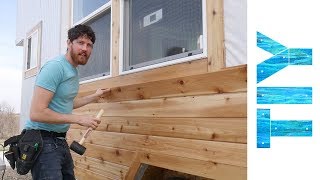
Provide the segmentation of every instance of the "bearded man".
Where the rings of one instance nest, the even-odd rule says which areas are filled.
[[[78,93],[79,87],[79,80],[77,66],[84,65],[88,62],[90,56],[95,42],[95,34],[90,26],[82,25],[77,25],[68,31],[67,50],[66,54],[58,56],[44,64],[37,76],[34,89],[30,112],[30,119],[26,120],[25,131],[32,131],[36,130],[40,132],[43,142],[43,147],[31,170],[33,179],[75,180],[74,171],[74,166],[68,145],[65,138],[66,134],[71,124],[78,124],[82,126],[90,127],[95,130],[100,122],[100,120],[92,116],[86,115],[78,115],[72,114],[72,110],[96,101],[102,96],[110,92],[110,89],[99,89],[93,94],[80,98],[75,98]]]

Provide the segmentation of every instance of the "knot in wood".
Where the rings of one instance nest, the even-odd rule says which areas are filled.
[[[215,10],[213,10],[212,13],[214,16],[217,14]]]

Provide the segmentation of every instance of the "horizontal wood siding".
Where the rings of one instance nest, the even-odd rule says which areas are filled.
[[[125,149],[129,149],[135,151],[143,151],[155,153],[159,152],[170,155],[187,157],[206,161],[215,160],[215,162],[221,163],[241,166],[246,167],[246,144],[232,143],[199,140],[195,140],[180,138],[172,138],[156,136],[152,136],[131,134],[122,133],[104,132],[95,131],[91,133],[86,142],[86,144],[93,144],[117,148]],[[81,130],[71,129],[70,131],[75,139],[81,139],[81,135],[85,134],[85,130]]]
[[[226,93],[215,95],[194,96],[162,98],[158,99],[143,100],[127,101],[115,103],[101,103],[91,104],[79,109],[78,109],[73,112],[77,113],[81,113],[83,112],[88,113],[93,112],[97,112],[101,109],[106,109],[104,115],[109,116],[152,117],[246,117],[247,112],[247,108],[246,99],[247,99],[246,92],[240,93]]]
[[[74,163],[76,167],[82,168],[87,170],[95,172],[111,179],[124,179],[125,175],[127,172],[129,168],[128,166],[125,166],[97,159],[88,157],[82,157],[74,153],[73,152],[73,156],[75,163]]]
[[[102,131],[124,133],[147,135],[151,135],[169,137],[174,137],[191,139],[195,139],[219,141],[231,142],[246,143],[247,125],[246,118],[164,118],[142,117],[114,117],[110,116],[108,117],[105,116],[101,118],[102,122],[96,130],[97,131]],[[86,128],[79,125],[72,125],[72,128],[85,130]]]
[[[118,102],[132,100],[150,99],[166,97],[173,97],[193,95],[217,94],[221,93],[240,92],[246,92],[246,66],[241,66],[235,69],[231,68],[222,70],[218,72],[210,73],[206,73],[197,75],[174,78],[169,80],[162,80],[144,83],[114,87],[111,87],[111,92],[110,96],[100,99],[100,102]],[[82,91],[79,93],[79,97],[94,93],[96,89],[94,90],[86,91]]]
[[[246,66],[237,66],[239,67],[228,68],[213,72],[203,72],[185,75],[179,73],[164,77],[163,79],[153,76],[149,79],[138,74],[132,74],[132,80],[122,82],[124,77],[120,76],[87,84],[81,86],[79,96],[85,95],[102,86],[112,88],[111,95],[102,99],[97,103],[91,104],[75,110],[74,114],[90,114],[94,116],[101,108],[105,110],[98,128],[91,133],[84,145],[87,149],[83,156],[74,154],[77,178],[82,179],[132,179],[142,163],[213,179],[220,180],[237,179],[241,180],[247,178],[246,170],[247,164],[247,117],[247,85]],[[74,140],[79,141],[87,128],[77,125],[72,125],[68,133],[69,144]],[[133,79],[139,76],[143,79]],[[163,68],[161,73],[166,74]]]
[[[247,180],[246,173],[246,168],[244,167],[235,166],[224,164],[217,163],[213,161],[204,161],[193,159],[186,157],[176,156],[164,155],[159,153],[155,154],[148,153],[144,153],[140,159],[141,163],[149,164],[152,165],[178,171],[196,175],[203,177],[215,179],[220,180],[220,179],[229,180]]]

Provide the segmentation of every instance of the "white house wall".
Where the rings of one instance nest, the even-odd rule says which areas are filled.
[[[16,39],[16,43],[21,42],[25,39],[28,32],[42,20],[41,57],[41,67],[47,61],[53,57],[59,55],[60,51],[60,43],[61,37],[60,33],[61,9],[61,0],[18,0],[17,7],[17,20]],[[22,88],[21,105],[20,128],[21,130],[24,126],[25,122],[29,117],[29,114],[32,95],[36,76],[27,78],[23,77]],[[25,55],[23,60],[24,68],[25,70]]]
[[[30,112],[31,99],[33,94],[33,87],[35,82],[35,78],[29,78],[22,81],[21,103],[20,118],[20,130],[22,130],[26,121],[26,120],[29,116]]]
[[[224,24],[225,36],[226,58],[226,66],[228,67],[235,66],[243,64],[247,64],[247,0],[224,0]]]
[[[43,21],[42,30],[42,48],[41,55],[42,65],[47,61],[52,58],[58,55],[59,55],[60,45],[60,25],[61,17],[60,19],[61,9],[61,1],[55,0],[42,0],[41,3],[41,20]],[[64,18],[68,18],[70,17],[66,17]]]

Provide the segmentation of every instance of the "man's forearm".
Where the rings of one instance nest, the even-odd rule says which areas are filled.
[[[90,94],[92,95],[84,96],[86,97],[76,98],[74,101],[73,105],[73,109],[75,109],[81,107],[90,103],[95,102],[99,99],[99,96],[95,94]]]

